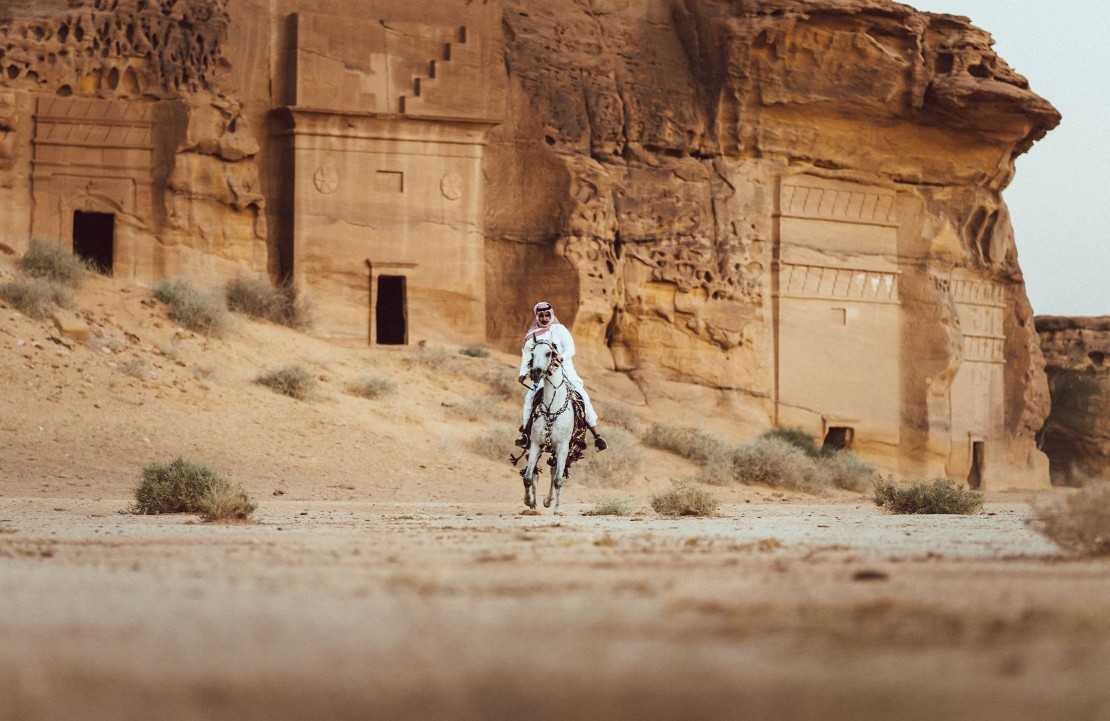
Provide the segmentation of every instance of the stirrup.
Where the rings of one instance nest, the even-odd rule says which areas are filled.
[[[515,442],[515,446],[522,448],[529,448],[530,440],[526,434],[524,434],[519,438]]]

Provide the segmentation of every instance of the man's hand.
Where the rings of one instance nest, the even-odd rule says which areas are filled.
[[[525,379],[528,376],[524,375],[520,375],[518,378],[518,383],[523,384]]]

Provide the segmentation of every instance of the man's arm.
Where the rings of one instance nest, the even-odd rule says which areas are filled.
[[[575,354],[575,347],[572,335],[566,327],[561,324],[554,329],[559,332],[558,351],[561,358],[565,360],[571,359]]]
[[[522,357],[518,377],[518,382],[522,382],[528,373],[529,370],[530,358],[535,345],[534,338],[529,338],[524,344],[522,351]]]

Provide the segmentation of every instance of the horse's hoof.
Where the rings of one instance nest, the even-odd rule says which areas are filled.
[[[551,505],[552,501],[553,500],[549,498],[545,498],[543,503],[545,508],[549,508]]]

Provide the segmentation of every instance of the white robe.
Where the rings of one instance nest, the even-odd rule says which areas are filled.
[[[567,380],[582,397],[586,422],[589,427],[597,426],[598,418],[583,382],[575,370],[572,359],[575,353],[574,341],[568,329],[560,323],[556,323],[545,333],[539,336],[540,339],[550,342],[557,348],[563,370]],[[535,346],[535,338],[528,338],[522,350],[522,358],[518,376],[528,375],[531,353]],[[527,393],[522,413],[523,424],[527,425],[535,394],[542,388],[542,380]]]

